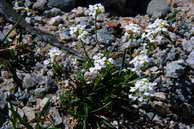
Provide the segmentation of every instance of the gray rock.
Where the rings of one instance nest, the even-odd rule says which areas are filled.
[[[36,88],[34,91],[34,95],[37,97],[44,97],[45,95],[48,91],[48,89],[46,88]]]
[[[1,110],[5,109],[7,104],[5,100],[5,96],[1,91],[0,93],[0,110]]]
[[[47,2],[47,0],[37,0],[33,5],[33,9],[38,10],[42,10],[46,9],[45,6]]]
[[[4,82],[4,80],[1,76],[0,79],[0,84]]]
[[[58,88],[57,84],[52,80],[51,79],[47,79],[46,83],[46,87],[47,87],[49,94],[51,92],[55,92]]]
[[[2,70],[1,73],[2,78],[5,79],[10,79],[12,76],[10,72],[8,71],[6,71]]]
[[[19,91],[14,94],[17,99],[21,101],[23,101],[28,100],[28,99],[30,95],[27,93],[23,91]]]
[[[110,33],[107,29],[108,28],[102,28],[104,29],[97,30],[97,39],[99,43],[106,45],[110,45],[114,42],[115,38],[113,34]]]
[[[192,96],[193,92],[192,94],[193,83],[192,82],[183,78],[180,78],[176,80],[177,81],[173,83],[173,86],[176,87],[174,90],[175,95],[176,93],[175,97],[178,101],[187,102],[192,98]]]
[[[11,88],[12,90],[15,86],[14,81],[13,83],[13,79],[7,79],[9,80],[4,80],[4,82],[2,83],[0,83],[0,89],[6,91],[11,91]]]
[[[37,22],[41,22],[43,18],[41,17],[43,16],[36,16],[32,19]]]
[[[36,105],[38,109],[42,110],[45,106],[50,100],[50,99],[46,97],[42,99],[42,101],[41,99],[39,103],[36,104],[38,105]]]
[[[33,23],[32,22],[32,18],[30,17],[25,17],[25,21],[29,24]]]
[[[136,41],[138,40],[134,39],[131,39],[126,42],[124,42],[120,48],[121,50],[125,50],[127,48],[134,48],[139,46],[140,44],[141,43]]]
[[[28,121],[31,121],[35,119],[35,109],[34,108],[25,106],[25,107],[22,108],[22,109],[24,113],[27,118]]]
[[[4,40],[3,39],[5,36],[1,30],[0,32],[0,40]]]
[[[187,52],[192,52],[190,51],[194,50],[194,40],[186,40],[182,43],[183,49],[183,50]]]
[[[147,14],[153,16],[155,18],[163,16],[167,14],[170,10],[170,5],[165,1],[167,0],[151,0],[149,4],[148,5],[147,10]]]
[[[28,100],[28,103],[34,105],[36,104],[37,100],[34,98],[36,97],[31,95]]]
[[[156,60],[155,61],[160,67],[165,65],[166,63],[166,57],[167,53],[166,50],[161,51],[160,49],[155,55],[154,53],[154,56]]]
[[[37,78],[36,79],[38,88],[36,88],[33,92],[36,97],[42,97],[46,95],[48,93],[55,92],[58,88],[57,84],[51,79],[47,77],[39,75],[35,77]]]
[[[87,36],[87,37],[82,39],[82,41],[86,44],[94,45],[96,40],[95,41],[95,37],[91,36]]]
[[[184,36],[185,36],[188,37],[186,36],[189,31],[190,33],[190,30],[188,24],[183,21],[180,20],[180,21],[175,22],[174,25],[176,26],[178,34]]]
[[[154,98],[155,98],[160,101],[166,101],[167,99],[166,95],[167,97],[166,93],[162,92],[157,92],[154,94]]]
[[[52,8],[52,9],[44,11],[44,15],[46,15],[48,17],[53,17],[58,15],[62,15],[64,13],[58,8]]]
[[[61,122],[63,122],[61,117],[58,111],[54,106],[53,108],[51,108],[49,112],[52,116],[55,126],[57,126],[61,124],[63,123]]]
[[[8,117],[8,111],[7,104],[5,100],[5,96],[1,91],[0,94],[0,128],[4,122],[5,122]]]
[[[25,5],[27,7],[28,7],[32,6],[32,2],[29,0],[25,0],[24,6]]]
[[[89,26],[90,24],[87,20],[83,18],[83,20],[81,19],[79,23],[79,25],[84,26]]]
[[[160,114],[162,115],[166,115],[171,113],[170,109],[168,104],[158,101],[154,101],[153,104],[154,109]]]
[[[59,32],[59,36],[61,40],[68,40],[72,38],[70,34],[70,30],[68,29],[63,30],[65,31]]]
[[[168,53],[166,59],[168,61],[172,61],[176,59],[176,55],[177,55],[175,48],[172,48]]]
[[[192,125],[194,124],[190,125],[190,129],[194,129],[194,125]]]
[[[2,128],[1,126],[0,129],[12,129],[13,127],[11,123],[7,120],[4,124],[3,122]]]
[[[186,71],[186,65],[184,61],[182,60],[177,60],[179,61],[174,61],[168,64],[167,63],[166,70],[166,76],[169,77],[173,78],[177,78],[184,74]]]
[[[194,112],[193,113],[193,109],[192,105],[191,105],[187,103],[184,103],[180,105],[179,113],[180,113],[182,119],[187,121],[191,120]]]
[[[178,123],[178,124],[177,128],[180,129],[191,129],[189,126],[183,123]]]
[[[48,22],[49,25],[56,25],[60,24],[63,20],[64,19],[60,16],[54,16],[56,17],[52,17]]]
[[[28,88],[26,89],[33,88],[36,86],[37,82],[35,76],[28,74],[26,74],[23,80],[23,88]]]
[[[38,62],[37,62],[34,69],[37,71],[40,71],[45,68],[44,64],[42,64]]]
[[[66,11],[70,11],[71,9],[75,7],[75,0],[49,0],[47,5],[50,7],[56,7]]]
[[[194,69],[194,49],[189,55],[186,61],[187,64],[193,69]]]

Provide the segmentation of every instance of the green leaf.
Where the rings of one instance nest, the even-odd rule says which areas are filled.
[[[103,121],[102,119],[102,123],[104,123],[107,127],[112,128],[114,128],[114,126],[108,121],[104,119]]]
[[[111,104],[113,102],[110,102],[101,107],[90,112],[93,113],[97,112],[105,108]]]
[[[45,105],[42,110],[39,114],[37,120],[38,121],[42,118],[40,117],[47,115],[51,106],[51,99],[49,99]]]
[[[50,129],[62,129],[60,128],[47,128]]]
[[[20,124],[24,125],[27,129],[33,129],[33,128],[28,122],[25,116],[23,119],[14,109],[12,105],[11,104],[11,108],[10,109],[12,113],[14,118],[14,122],[18,122],[16,121],[18,120]],[[16,123],[14,123],[14,127],[16,127]]]

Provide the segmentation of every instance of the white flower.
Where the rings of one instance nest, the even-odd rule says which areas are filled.
[[[118,121],[114,120],[114,121],[110,123],[117,129],[119,129],[119,125]]]
[[[134,87],[130,87],[130,92],[131,92],[128,96],[130,99],[134,100],[138,100],[140,102],[144,102],[148,100],[149,98],[149,97],[153,96],[154,92],[154,86],[157,84],[155,83],[148,82],[150,81],[146,78],[144,78],[140,80],[137,80]]]
[[[99,53],[93,56],[94,61],[95,60],[98,60],[102,58],[103,56],[103,54],[101,53]]]
[[[133,37],[141,34],[141,27],[139,25],[132,23],[130,23],[124,27],[127,33]]]
[[[162,39],[161,36],[161,34],[159,33],[164,32],[168,32],[167,26],[168,28],[169,24],[167,22],[167,21],[160,19],[156,19],[154,23],[147,26],[144,33],[142,34],[142,38],[144,39],[148,39],[150,43],[151,42],[158,42],[162,41],[159,39]],[[160,37],[158,37],[159,35]]]
[[[130,63],[134,65],[136,71],[137,70],[141,70],[141,68],[142,68],[147,64],[150,62],[149,57],[148,56],[144,54],[139,54],[141,55],[136,56]]]
[[[55,47],[54,47],[50,49],[48,55],[50,56],[51,62],[54,62],[54,58],[57,56],[60,56],[62,53],[62,51]]]
[[[96,74],[98,71],[97,72],[98,69],[94,67],[90,67],[92,68],[89,68],[89,72],[92,73]]]
[[[85,38],[87,38],[85,37],[89,34],[88,33],[87,31],[83,31],[78,37],[79,40],[83,40]]]
[[[85,28],[85,26],[79,25],[78,25],[74,27],[70,27],[70,35],[78,37],[76,36],[78,36],[83,33],[83,32]]]
[[[158,19],[156,19],[154,23],[147,26],[147,29],[157,29],[162,28],[160,29],[168,27],[169,25],[166,20]]]
[[[114,64],[114,60],[111,58],[110,58],[107,60],[110,64]]]
[[[45,60],[44,59],[43,64],[47,66],[50,62],[48,61],[50,60]]]
[[[103,6],[100,4],[97,4],[93,5],[89,5],[89,15],[95,17],[99,15],[100,14],[105,12],[104,6]]]
[[[105,62],[107,58],[105,57],[102,58],[94,61],[94,65],[97,66],[105,67]]]
[[[104,54],[99,53],[94,56],[93,57],[94,63],[94,67],[89,68],[89,73],[87,72],[85,73],[86,77],[85,75],[86,80],[92,81],[90,79],[94,77],[96,77],[96,76],[100,70],[103,70],[101,69],[106,68],[107,64],[107,62],[111,64],[115,63],[113,62],[115,61],[111,58],[106,59],[108,58],[103,55]],[[91,76],[93,77],[89,77],[89,75]]]

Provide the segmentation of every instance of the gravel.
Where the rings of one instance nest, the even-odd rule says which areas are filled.
[[[167,0],[152,0],[144,10],[147,9],[147,16],[136,16],[136,14],[142,14],[135,9],[142,8],[146,3],[135,1],[129,6],[127,0],[121,0],[118,5],[118,0],[111,1],[107,1],[103,4],[110,4],[106,8],[112,6],[117,7],[117,13],[115,8],[111,12],[111,8],[107,10],[113,15],[118,14],[120,16],[130,14],[135,17],[122,17],[112,16],[107,13],[98,16],[97,25],[95,29],[94,19],[89,16],[87,8],[81,7],[73,9],[78,4],[73,0],[23,0],[23,2],[12,1],[15,8],[17,8],[19,13],[24,14],[25,21],[37,29],[43,30],[46,33],[53,34],[60,42],[62,46],[67,46],[74,49],[82,56],[86,56],[86,51],[91,58],[99,53],[104,53],[114,59],[119,68],[122,63],[124,68],[134,70],[130,63],[135,57],[146,53],[150,61],[145,68],[142,68],[138,75],[142,78],[147,77],[151,81],[158,84],[154,88],[155,91],[149,102],[140,106],[138,103],[134,103],[133,108],[127,106],[122,108],[126,109],[126,114],[114,114],[116,123],[119,123],[122,128],[151,128],[190,129],[194,128],[193,123],[194,111],[193,94],[194,90],[193,86],[194,82],[194,57],[193,22],[193,17],[190,12],[185,12],[182,7],[177,8],[182,10],[175,15],[175,11],[169,6],[171,4],[164,2]],[[8,103],[13,103],[15,108],[18,108],[18,112],[22,116],[26,115],[27,120],[34,124],[35,114],[42,111],[47,102],[51,99],[51,104],[47,114],[43,126],[48,129],[50,124],[60,128],[70,128],[70,125],[65,122],[68,117],[64,112],[59,109],[60,99],[60,94],[67,90],[77,89],[77,82],[74,77],[80,72],[86,72],[88,67],[82,64],[83,58],[78,58],[68,52],[62,50],[61,56],[55,56],[52,64],[49,50],[54,47],[37,38],[36,35],[21,32],[21,34],[18,26],[7,40],[14,43],[18,42],[34,44],[25,48],[32,51],[32,55],[25,55],[17,60],[24,63],[22,65],[14,64],[17,69],[16,71],[17,75],[22,82],[22,87],[19,88],[13,80],[13,76],[6,67],[0,65],[0,125],[1,129],[7,129],[11,125],[8,119]],[[169,25],[166,32],[160,34],[161,38],[159,42],[155,42],[151,43],[145,38],[136,37],[131,39],[130,31],[127,35],[124,26],[130,23],[137,24],[141,27],[141,35],[145,30],[146,26],[152,24],[155,20],[161,18],[165,19]],[[77,38],[71,35],[70,28],[78,25],[85,26],[84,30],[90,33],[83,39],[84,47]],[[0,21],[0,40],[4,38],[4,33],[11,29],[12,23],[5,21]],[[30,62],[28,57],[32,57],[33,53],[34,62],[29,65],[25,62]],[[46,35],[44,38],[50,40]],[[59,66],[53,67],[57,64],[61,64]],[[126,117],[130,113],[130,118]],[[95,32],[97,32],[97,41],[96,36]],[[86,2],[92,3],[90,0]],[[119,8],[124,5],[126,7]],[[145,119],[141,118],[145,115]],[[29,9],[22,9],[28,7]],[[124,50],[126,52],[124,57]],[[70,120],[74,122],[72,118]],[[85,47],[85,52],[83,49]]]

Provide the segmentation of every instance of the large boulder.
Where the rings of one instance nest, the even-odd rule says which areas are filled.
[[[150,1],[151,0],[104,0],[104,2],[103,3],[106,9],[106,11],[107,11],[114,15],[125,16],[136,16],[138,14],[144,14],[146,13],[146,9],[148,4]]]
[[[48,0],[48,1],[47,5],[52,8],[52,7],[56,7],[61,9],[65,11],[69,11],[75,7],[75,1],[77,0]]]
[[[155,18],[156,18],[166,15],[170,10],[170,3],[166,0],[151,0],[149,4],[148,5],[147,10],[147,14]]]
[[[79,6],[83,6],[88,7],[88,5],[92,5],[98,3],[100,3],[104,5],[105,7],[106,12],[110,12],[111,15],[124,16],[136,16],[138,14],[146,14],[146,10],[147,6],[150,1],[151,0],[75,0],[76,6],[76,7]]]
[[[45,8],[45,6],[47,2],[47,0],[37,0],[33,5],[33,9],[38,10],[44,10]]]

